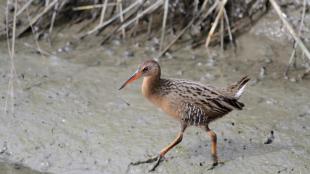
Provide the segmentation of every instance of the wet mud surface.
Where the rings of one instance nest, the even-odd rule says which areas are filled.
[[[151,165],[143,165],[127,168],[130,162],[140,160],[156,154],[165,146],[171,142],[179,130],[178,123],[144,99],[140,91],[141,79],[118,92],[120,86],[135,70],[141,61],[156,54],[152,40],[145,43],[137,41],[125,43],[117,39],[100,48],[94,37],[79,44],[67,44],[60,31],[52,49],[42,43],[42,47],[51,52],[52,56],[40,56],[24,45],[24,41],[31,43],[31,37],[19,40],[15,59],[16,79],[14,86],[14,114],[11,108],[11,98],[7,95],[10,65],[5,42],[0,43],[1,52],[0,63],[0,99],[1,103],[0,132],[0,157],[3,161],[0,165],[1,173],[37,173],[41,172],[75,174],[91,173],[110,174],[126,173],[145,174]],[[154,173],[240,173],[310,173],[310,93],[310,79],[298,80],[298,74],[302,70],[294,70],[288,80],[283,80],[283,74],[292,49],[289,39],[285,37],[280,42],[267,31],[260,28],[269,26],[267,21],[263,21],[237,40],[238,45],[236,53],[233,48],[229,48],[222,54],[217,46],[208,53],[204,48],[194,50],[184,47],[160,60],[164,77],[189,79],[222,87],[237,80],[247,73],[253,79],[240,100],[246,104],[244,111],[235,111],[209,125],[218,134],[218,150],[220,159],[226,163],[211,171],[206,170],[211,166],[210,147],[210,140],[205,132],[195,127],[189,128],[184,135],[183,142],[166,155],[166,160]],[[14,168],[14,162],[28,167]],[[9,113],[3,112],[6,105]]]

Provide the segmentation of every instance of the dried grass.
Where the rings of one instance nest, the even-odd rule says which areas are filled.
[[[72,1],[68,0],[60,1],[56,0],[46,1],[40,4],[35,4],[33,0],[18,1],[18,5],[17,16],[21,18],[27,9],[37,9],[32,11],[30,22],[23,22],[24,25],[18,27],[16,36],[20,37],[27,33],[33,25],[43,31],[41,33],[47,32],[50,37],[55,26],[67,23],[73,23],[85,21],[89,21],[80,35],[80,39],[93,35],[106,35],[101,43],[105,43],[111,36],[120,35],[124,38],[130,36],[136,36],[136,32],[149,34],[153,31],[160,31],[160,33],[156,32],[151,33],[155,35],[160,34],[160,44],[159,55],[163,55],[164,51],[169,49],[181,36],[187,32],[191,35],[190,31],[196,27],[198,32],[193,35],[193,42],[200,44],[204,40],[207,47],[211,43],[221,43],[222,50],[224,49],[225,39],[229,39],[233,44],[233,34],[239,31],[237,24],[241,19],[234,14],[238,12],[231,8],[236,4],[244,11],[249,12],[254,4],[250,5],[245,2],[237,0],[162,0],[155,1],[149,0],[82,0]],[[167,35],[169,30],[176,30],[177,34],[174,38]],[[267,0],[262,0],[260,6],[264,6]],[[248,18],[255,14],[244,15],[244,18]],[[263,7],[261,12],[259,10],[256,12],[264,13]],[[217,30],[217,24],[221,27]],[[191,22],[192,26],[188,26]]]

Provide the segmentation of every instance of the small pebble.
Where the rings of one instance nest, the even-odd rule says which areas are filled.
[[[291,79],[290,77],[290,81],[294,83],[297,82],[296,78],[292,77]]]
[[[121,43],[122,42],[118,39],[114,39],[113,41],[112,39],[112,44],[116,46],[119,46]]]
[[[69,52],[73,51],[73,46],[72,42],[67,42],[65,46],[63,48],[64,53],[65,52]]]
[[[184,71],[181,70],[177,71],[177,75],[180,76],[184,75],[183,74],[183,72]]]
[[[140,48],[141,46],[141,44],[137,42],[137,43],[134,44],[135,49],[136,48]]]
[[[41,39],[47,40],[49,37],[49,33],[47,32],[43,32],[41,37],[43,38]]]
[[[45,170],[44,171],[48,169],[50,167],[50,163],[48,161],[44,161],[40,163],[41,167],[41,170]]]
[[[72,46],[74,44],[72,42],[68,41],[67,43],[66,41],[66,46]]]
[[[249,84],[249,85],[253,86],[257,84],[259,81],[258,79],[254,79],[250,81]]]
[[[201,77],[200,81],[204,81],[215,80],[216,79],[215,75],[209,73],[208,72],[205,76]]]
[[[199,25],[192,25],[190,29],[190,34],[194,36],[199,35],[200,35],[201,31],[201,26]]]
[[[165,53],[165,57],[167,57],[169,59],[173,59],[174,58],[172,54],[168,52]]]
[[[3,144],[3,146],[0,151],[0,155],[1,154],[5,153],[8,149],[6,140]]]
[[[259,79],[261,79],[265,78],[266,72],[266,67],[264,66],[262,66],[260,70],[259,77]]]
[[[234,67],[233,70],[233,72],[235,72],[239,71],[239,67]]]
[[[126,50],[124,53],[124,56],[127,58],[134,57],[134,52],[130,50]]]
[[[61,53],[64,52],[63,48],[59,48],[58,47],[57,52]]]
[[[58,147],[63,148],[65,147],[65,144],[63,143],[59,144],[58,143]]]
[[[277,103],[278,102],[274,99],[271,98],[266,100],[266,104],[268,104],[273,105]]]
[[[35,39],[37,40],[41,40],[43,38],[44,34],[44,32],[42,31],[35,33]],[[39,53],[39,52],[38,51],[38,53]]]
[[[110,56],[112,56],[116,53],[115,52],[113,49],[109,48],[106,48],[108,49],[105,49],[105,53]]]
[[[152,46],[145,49],[149,49],[151,52],[157,52],[157,51],[159,48],[159,46]]]
[[[10,4],[7,4],[8,11],[12,13],[13,11],[14,13],[15,8],[13,4],[12,3],[8,3]]]
[[[213,58],[209,58],[207,61],[206,65],[209,67],[214,67],[215,65],[215,59]]]
[[[33,30],[34,32],[38,32],[39,31],[39,27],[37,26],[33,26]]]
[[[265,144],[271,144],[274,140],[275,139],[273,130],[271,130],[270,135],[264,143]]]
[[[153,37],[152,39],[152,43],[158,45],[160,44],[160,42],[158,38],[157,37]]]
[[[22,72],[21,77],[23,80],[25,77],[25,76]]]
[[[272,59],[268,57],[266,57],[264,61],[264,62],[268,64],[272,63]]]
[[[22,164],[14,163],[14,169],[18,170],[21,169],[22,166],[20,165]]]

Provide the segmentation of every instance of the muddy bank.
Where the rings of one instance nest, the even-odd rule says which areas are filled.
[[[12,164],[8,162],[1,161],[0,164],[0,169],[1,173],[8,174],[46,174],[48,173],[39,172],[35,171],[32,169],[28,167],[25,167],[19,164]]]
[[[132,84],[122,91],[117,90],[121,84],[137,67],[138,63],[156,53],[152,48],[152,42],[142,43],[138,40],[127,43],[116,39],[104,47],[97,47],[96,38],[88,39],[81,44],[73,45],[69,52],[58,50],[65,46],[67,33],[60,32],[52,47],[40,42],[43,48],[53,55],[47,56],[40,56],[24,45],[24,41],[34,45],[31,37],[18,40],[15,62],[17,77],[14,86],[14,113],[11,112],[10,99],[7,95],[9,75],[9,61],[5,43],[0,43],[0,87],[1,105],[3,109],[7,100],[9,113],[1,111],[0,136],[1,158],[20,164],[41,172],[74,174],[91,173],[145,173],[150,167],[149,165],[127,168],[129,163],[156,154],[175,137],[179,129],[178,123],[146,101],[142,96],[139,89],[141,81]],[[293,72],[290,77],[296,80],[283,80],[283,72],[292,49],[287,38],[280,42],[266,34],[266,30],[259,31],[255,28],[239,38],[237,52],[230,48],[222,54],[216,46],[208,56],[204,47],[196,50],[185,47],[161,60],[163,76],[168,77],[189,79],[219,86],[224,86],[239,79],[243,74],[249,74],[253,80],[241,99],[246,105],[245,109],[239,112],[235,111],[210,125],[218,135],[218,149],[220,158],[226,164],[212,171],[207,171],[211,164],[210,149],[210,140],[202,130],[193,127],[186,131],[183,142],[167,155],[167,159],[155,173],[287,173],[310,173],[310,145],[309,132],[310,128],[309,79],[298,81],[298,70]],[[257,23],[258,27],[267,26],[266,23]],[[9,168],[7,173],[19,173]],[[265,70],[262,75],[262,66]],[[27,173],[36,173],[34,170]],[[273,130],[274,136],[270,135]]]

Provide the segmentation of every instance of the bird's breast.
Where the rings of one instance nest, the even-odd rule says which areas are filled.
[[[144,96],[146,98],[152,103],[163,110],[167,114],[176,118],[178,118],[178,115],[176,103],[173,99],[173,97],[169,96],[169,90],[168,90],[165,88],[164,88],[157,83],[158,84],[155,83],[156,81],[150,78],[144,78],[142,85],[142,93]]]
[[[179,119],[179,116],[176,104],[170,100],[168,99],[170,98],[162,97],[152,97],[148,99],[151,101],[151,102],[162,110],[169,115],[177,119]]]
[[[166,113],[171,116],[175,118],[180,118],[178,117],[179,115],[177,111],[177,108],[173,101],[171,101],[169,97],[165,96],[161,96],[161,95],[155,93],[151,94],[146,91],[142,89],[142,93],[144,96],[146,98],[152,103],[156,106],[163,110]]]

